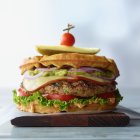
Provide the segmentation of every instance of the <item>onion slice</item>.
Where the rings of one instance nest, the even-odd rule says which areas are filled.
[[[36,70],[43,71],[51,71],[56,70],[56,67],[52,68],[36,68]]]
[[[86,72],[84,70],[78,69],[70,69],[69,72]]]
[[[103,72],[103,70],[97,68],[91,67],[80,67],[79,70],[82,70],[86,72],[91,72],[96,71]]]
[[[90,72],[89,73],[94,71],[103,72],[104,72],[104,70],[92,67],[81,67],[77,70],[82,70],[86,72]],[[93,74],[94,77],[103,78],[101,79],[110,80],[115,80],[116,76],[115,78],[115,75],[110,76],[112,77],[99,76],[97,76]]]
[[[77,69],[71,69],[70,72],[85,72],[90,74],[90,73],[95,72],[104,72],[104,70],[97,68],[92,67],[88,67],[84,66],[86,67],[81,67]],[[95,77],[100,78],[106,80],[108,80],[112,81],[116,79],[115,75],[111,74],[113,75],[111,77],[101,76],[97,76],[97,75],[93,73],[94,74],[91,74],[91,77]]]
[[[35,79],[39,77],[44,73],[42,72],[41,72],[33,76],[29,75],[29,71],[26,71],[24,74],[24,78],[27,79],[31,80]]]

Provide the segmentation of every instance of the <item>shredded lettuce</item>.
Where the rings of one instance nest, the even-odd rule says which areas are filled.
[[[25,106],[34,101],[38,101],[39,104],[43,106],[47,106],[50,107],[56,105],[60,108],[61,111],[65,111],[67,109],[70,104],[80,104],[87,105],[93,103],[98,103],[102,105],[107,104],[108,104],[109,100],[108,99],[104,99],[94,96],[93,97],[89,99],[88,98],[84,98],[78,99],[80,98],[75,98],[67,102],[66,101],[56,100],[49,100],[45,98],[41,95],[39,91],[38,91],[33,94],[29,96],[18,96],[16,90],[14,90],[13,93],[13,99],[16,104],[20,104],[25,105]],[[120,94],[118,90],[116,90],[116,100],[118,104],[123,98]]]

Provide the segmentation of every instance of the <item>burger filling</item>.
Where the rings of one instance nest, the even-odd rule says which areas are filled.
[[[61,111],[66,111],[69,106],[74,105],[80,108],[81,108],[89,104],[95,103],[103,105],[104,104],[117,104],[121,99],[122,101],[122,96],[120,95],[118,90],[116,88],[116,84],[115,80],[116,78],[112,72],[110,71],[96,68],[88,67],[82,67],[77,69],[75,68],[64,68],[58,69],[55,67],[51,68],[40,68],[33,70],[26,71],[24,75],[23,81],[21,85],[21,87],[18,91],[14,91],[14,99],[15,103],[20,104],[27,105],[33,102],[37,102],[44,106],[52,106],[59,107]]]

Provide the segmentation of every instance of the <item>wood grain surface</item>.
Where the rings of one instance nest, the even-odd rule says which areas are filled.
[[[128,125],[130,120],[128,116],[125,114],[124,113],[108,112],[108,113],[90,114],[62,114],[64,113],[57,115],[51,115],[33,116],[25,116],[17,117],[11,120],[11,124],[15,126],[22,127],[33,127],[37,126],[46,127],[60,127],[58,126],[67,127],[104,127],[115,127],[126,126]]]

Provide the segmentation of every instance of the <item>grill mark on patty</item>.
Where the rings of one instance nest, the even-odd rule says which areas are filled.
[[[96,94],[98,94],[110,92],[114,91],[116,87],[114,84],[106,85],[97,85],[93,83],[88,81],[84,81],[80,80],[81,81],[72,82],[64,81],[60,81],[56,83],[50,84],[44,87],[39,90],[41,94],[54,94],[69,95],[73,95],[81,97],[90,97]]]

